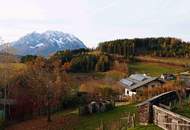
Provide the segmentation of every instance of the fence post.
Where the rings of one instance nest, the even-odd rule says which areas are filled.
[[[131,125],[132,123],[132,128],[136,127],[135,126],[134,119],[134,113],[132,116],[132,121]]]

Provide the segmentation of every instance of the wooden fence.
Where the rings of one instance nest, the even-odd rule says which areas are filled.
[[[135,126],[135,119],[136,121],[135,117],[136,118],[135,114],[126,113],[124,117],[120,118],[119,120],[115,120],[108,122],[100,121],[99,126],[94,130],[127,130],[129,128],[134,128]]]
[[[155,105],[153,105],[153,110],[154,124],[165,130],[190,130],[190,119],[185,117],[178,114],[165,109],[157,106]]]

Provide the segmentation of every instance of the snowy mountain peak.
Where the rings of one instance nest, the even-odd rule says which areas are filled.
[[[17,41],[13,42],[13,47],[17,49],[18,54],[23,55],[31,54],[34,55],[41,55],[46,56],[50,54],[57,52],[55,51],[66,50],[72,50],[82,48],[86,48],[86,47],[83,42],[73,35],[71,34],[65,33],[58,31],[47,31],[43,33],[41,33],[33,32],[21,38]]]

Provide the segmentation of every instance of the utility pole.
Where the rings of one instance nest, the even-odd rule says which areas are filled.
[[[5,56],[4,59],[5,65],[7,68],[5,68],[4,79],[5,77],[4,81],[5,79],[4,93],[4,120],[6,120],[6,110],[7,96],[7,92],[8,82],[8,78],[7,73],[8,75],[8,69],[7,71],[8,68],[8,51],[9,43],[5,43],[5,53],[4,51]]]

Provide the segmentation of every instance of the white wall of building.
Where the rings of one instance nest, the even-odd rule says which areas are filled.
[[[131,96],[136,95],[136,92],[133,92],[125,88],[125,96]]]

